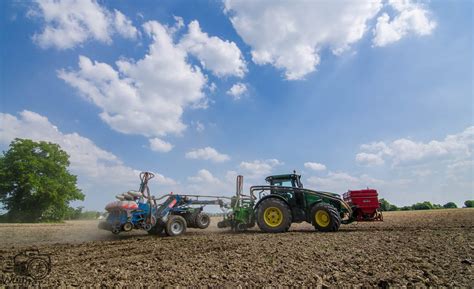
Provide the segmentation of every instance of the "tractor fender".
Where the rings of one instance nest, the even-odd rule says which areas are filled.
[[[330,202],[325,202],[325,201],[321,199],[319,200],[318,200],[312,203],[308,206],[308,208],[310,211],[313,207],[314,206],[321,203],[326,203],[331,205],[337,208],[337,209],[341,209],[339,208],[342,207],[342,204],[339,202],[334,201]],[[337,203],[337,205],[334,204]]]
[[[260,199],[257,203],[254,208],[256,213],[257,209],[261,202],[267,199],[272,198],[276,198],[282,200],[290,209],[290,206],[285,198],[282,197],[278,195],[272,194],[265,196]]]

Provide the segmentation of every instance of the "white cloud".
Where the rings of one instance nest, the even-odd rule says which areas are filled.
[[[326,166],[324,164],[313,162],[306,162],[305,164],[304,162],[304,167],[305,167],[312,170],[317,171],[322,171],[326,170]]]
[[[239,100],[243,94],[247,92],[247,87],[245,84],[241,83],[235,83],[227,92],[227,94],[232,96],[234,100]]]
[[[197,57],[203,67],[209,70],[218,77],[231,76],[243,77],[247,70],[246,65],[240,50],[234,42],[223,40],[215,36],[209,37],[207,33],[203,32],[200,27],[198,21],[194,20],[188,26],[188,33],[181,38],[179,45],[180,46],[191,54]]]
[[[188,177],[188,181],[192,182],[193,183],[203,183],[211,185],[219,185],[223,183],[218,179],[219,178],[214,177],[212,173],[205,169],[200,169],[202,170],[199,170],[196,176]]]
[[[460,133],[448,135],[443,140],[430,140],[425,142],[402,138],[389,142],[380,141],[362,145],[360,153],[356,155],[356,161],[361,164],[370,165],[376,165],[389,164],[389,166],[384,166],[377,169],[376,173],[386,176],[386,180],[378,186],[384,197],[399,205],[408,205],[416,202],[428,200],[434,202],[443,204],[449,201],[454,201],[460,204],[466,199],[472,198],[473,182],[472,184],[473,169],[474,127],[470,126]]]
[[[173,149],[173,145],[170,143],[158,138],[151,138],[153,139],[149,139],[150,147],[151,150],[159,152],[168,152],[172,150]]]
[[[186,158],[191,159],[195,159],[210,160],[214,162],[223,162],[229,160],[230,158],[228,155],[220,153],[215,149],[211,147],[207,147],[203,148],[190,151],[185,154]]]
[[[333,192],[341,194],[349,190],[361,189],[369,187],[376,188],[384,184],[384,181],[370,177],[367,175],[362,175],[359,177],[353,176],[347,173],[343,172],[330,172],[324,177],[312,177],[308,178],[308,182],[310,186],[310,188],[318,190],[327,191]]]
[[[361,39],[364,34],[368,29],[367,22],[373,18],[382,7],[381,1],[263,1],[228,0],[225,2],[225,11],[229,16],[234,28],[246,43],[251,46],[252,59],[257,65],[270,64],[284,71],[287,79],[301,79],[307,74],[315,70],[320,61],[320,49],[329,48],[336,54],[348,49],[350,45]]]
[[[44,27],[41,33],[37,33],[33,35],[33,39],[40,47],[45,48],[54,47],[58,49],[65,49],[72,48],[91,39],[106,43],[112,43],[111,37],[115,32],[129,39],[134,39],[138,36],[138,32],[129,19],[118,10],[112,12],[101,6],[94,0],[84,0],[78,1],[62,0],[58,1],[44,0],[36,0],[36,5],[30,9],[29,15],[41,17],[44,21]]]
[[[422,36],[431,34],[434,29],[437,25],[435,21],[430,19],[429,11],[424,8],[422,4],[414,2],[410,0],[400,1],[402,0],[390,0],[389,4],[397,13],[397,15],[391,19],[389,15],[385,13],[378,17],[376,26],[373,30],[374,37],[373,42],[374,46],[385,46],[391,43],[398,41],[403,37],[411,33]]]
[[[84,56],[79,56],[79,67],[78,71],[64,70],[59,71],[58,76],[72,86],[79,90],[82,95],[101,109],[100,118],[114,129],[120,132],[128,134],[139,134],[149,137],[164,136],[168,134],[181,134],[186,127],[181,118],[186,108],[205,107],[207,102],[203,91],[207,82],[206,78],[197,67],[192,66],[186,62],[186,52],[174,44],[172,37],[164,26],[154,20],[143,24],[144,30],[153,40],[149,47],[147,55],[138,61],[126,60],[120,60],[116,62],[117,70],[108,64],[90,60]]]
[[[123,14],[119,11],[118,10],[114,10],[114,26],[117,32],[118,33],[125,38],[131,39],[135,39],[139,34],[138,30],[134,27],[130,19],[129,19]]]
[[[368,153],[362,152],[363,153],[358,153],[356,156],[356,162],[362,165],[373,166],[382,165],[385,163],[381,155],[377,154]]]
[[[18,118],[12,115],[4,113],[0,113],[0,144],[7,145],[15,138],[24,138],[31,139],[35,141],[45,141],[59,144],[70,156],[70,167],[73,174],[78,174],[78,182],[82,188],[86,188],[90,190],[104,189],[106,194],[112,192],[116,189],[126,190],[128,187],[137,185],[139,171],[127,166],[115,155],[95,145],[93,141],[76,133],[63,133],[45,117],[34,112],[25,110],[20,113]],[[156,173],[156,177],[157,183],[164,185],[172,185],[176,183],[173,179],[164,176],[160,174]],[[86,189],[85,194],[89,193]]]
[[[351,45],[362,39],[366,32],[372,28],[374,35],[373,46],[383,46],[400,39],[408,34],[425,35],[430,34],[436,25],[435,21],[431,20],[429,11],[422,5],[408,0],[391,0],[387,2],[381,0],[351,1],[290,1],[280,0],[274,1],[258,0],[254,1],[238,0],[224,0],[224,11],[229,17],[234,27],[243,40],[251,47],[251,53],[253,62],[260,65],[269,64],[284,72],[287,80],[303,79],[308,73],[315,71],[320,61],[321,50],[329,49],[337,55],[349,49]],[[381,11],[385,12],[378,17],[376,27],[370,27]],[[395,10],[393,20],[385,11]]]
[[[472,157],[472,151],[474,143],[474,126],[470,126],[460,133],[446,136],[444,140],[432,140],[428,142],[418,142],[408,139],[402,138],[387,144],[384,142],[376,142],[369,144],[365,144],[360,147],[363,152],[357,154],[356,159],[359,163],[373,164],[378,165],[382,164],[388,159],[394,166],[424,163],[435,161],[444,161],[450,163],[457,162],[468,159]]]
[[[201,169],[193,176],[187,178],[187,183],[184,189],[187,193],[196,194],[206,195],[225,196],[229,197],[235,194],[235,172],[230,171],[226,173],[225,178],[220,178],[216,176],[206,169]],[[215,212],[220,212],[220,208],[213,206],[209,206],[207,210]],[[247,192],[249,187],[246,187]]]
[[[251,162],[246,162],[244,161],[240,163],[239,167],[243,174],[249,178],[260,178],[269,174],[270,174],[275,167],[283,164],[283,163],[276,159],[269,159],[265,160],[255,160]]]

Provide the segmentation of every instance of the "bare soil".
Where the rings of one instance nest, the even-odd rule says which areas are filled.
[[[449,286],[474,287],[474,208],[428,211],[392,212],[384,213],[384,222],[360,223],[341,226],[340,232],[330,233],[315,232],[310,224],[294,224],[287,234],[267,234],[259,232],[257,228],[245,233],[233,233],[215,227],[217,220],[207,230],[189,230],[185,235],[177,237],[150,236],[142,232],[131,233],[115,236],[108,232],[97,230],[97,221],[79,221],[60,224],[0,224],[0,261],[4,263],[0,285],[9,285],[19,281],[4,278],[12,275],[6,265],[11,258],[23,250],[35,248],[51,256],[51,273],[39,283],[46,286],[70,285],[74,286],[105,285],[197,286],[201,285],[222,286],[254,285],[261,286],[299,285],[318,286]]]

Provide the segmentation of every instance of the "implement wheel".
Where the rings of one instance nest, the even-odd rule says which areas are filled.
[[[315,205],[314,205],[311,211],[312,222],[315,228],[316,229],[323,232],[333,232],[338,231],[341,223],[341,219],[339,213],[335,207],[329,204],[325,203],[320,203]]]
[[[276,198],[270,198],[266,199],[260,203],[257,209],[257,223],[260,229],[264,232],[274,233],[287,232],[291,224],[291,213],[289,208],[287,204],[281,200]]]
[[[195,218],[195,222],[196,226],[200,229],[206,229],[210,224],[211,220],[209,215],[205,213],[198,213]]]
[[[186,231],[186,220],[182,217],[178,215],[170,215],[167,222],[166,223],[165,230],[168,236],[177,236],[185,233]]]

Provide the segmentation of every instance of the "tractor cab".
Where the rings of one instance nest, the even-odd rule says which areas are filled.
[[[301,182],[301,175],[298,175],[295,173],[292,174],[276,175],[266,177],[266,182],[273,186],[293,187],[294,188],[303,188],[303,184]]]
[[[270,186],[285,187],[285,189],[271,189],[270,193],[275,195],[279,195],[285,198],[289,204],[293,215],[295,220],[303,220],[307,217],[304,209],[306,205],[304,194],[299,190],[304,188],[301,182],[301,175],[298,175],[294,170],[293,174],[288,174],[268,176],[265,180]]]

